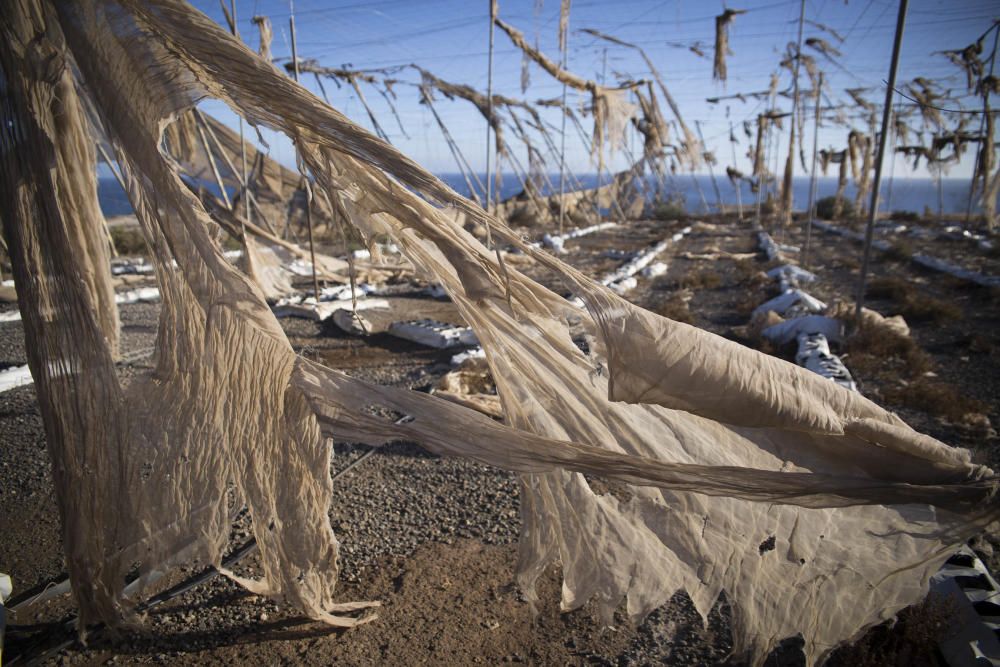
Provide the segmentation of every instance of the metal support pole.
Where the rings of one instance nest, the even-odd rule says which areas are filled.
[[[317,275],[316,266],[312,212],[312,189],[307,177],[303,174],[302,180],[306,196],[306,212],[307,228],[314,293],[314,297],[318,304],[320,297],[320,293]],[[299,62],[297,56],[297,47],[294,12],[294,0],[289,0],[289,6],[290,12],[289,19],[294,78],[297,84],[299,81]]]
[[[246,243],[246,229],[245,222],[252,223],[252,208],[249,195],[249,186],[243,117],[239,115],[239,134],[241,150],[241,166],[242,172],[241,177],[243,204],[244,202],[244,218],[240,218],[241,230],[243,237],[243,242]],[[236,0],[230,0],[230,11],[232,19],[232,34],[239,39],[238,28],[238,18],[236,4]]]
[[[595,193],[595,211],[598,223],[602,220],[600,204],[600,199],[604,161],[604,146],[600,145],[596,147],[598,152],[598,158],[597,181]],[[607,47],[603,48],[602,63],[601,86],[606,85],[607,51]],[[611,196],[609,187],[609,201]],[[595,113],[595,124],[596,122],[596,111]],[[601,137],[606,139],[602,133]],[[595,138],[597,135],[595,128]]]
[[[816,96],[812,158],[806,228],[806,237],[802,257],[802,264],[804,268],[808,268],[808,263],[811,239],[811,232],[815,215],[815,202],[817,182],[817,176],[816,172],[818,147],[818,135],[821,119],[821,107],[823,76],[821,71],[818,76]]]
[[[560,198],[559,213],[559,236],[563,235],[564,231],[565,211],[565,156],[566,134],[566,106],[567,84],[563,81],[561,97],[561,111],[562,115],[561,124],[560,159],[560,168],[559,191]],[[560,45],[562,53],[562,69],[565,71],[568,67],[568,15],[565,35],[560,33],[563,38]]]
[[[793,69],[793,101],[790,132],[790,140],[782,188],[782,211],[781,226],[782,236],[786,224],[791,222],[794,203],[793,185],[796,141],[798,137],[797,133],[798,125],[797,121],[799,105],[799,78],[803,37],[805,0],[801,0],[798,27],[798,35],[796,57]]]
[[[487,183],[486,200],[486,209],[489,214],[493,208],[493,183],[491,177],[491,138],[494,109],[493,108],[493,67],[495,22],[497,7],[496,0],[487,0],[489,4],[489,38],[487,84],[487,122],[486,145],[486,179]],[[487,235],[490,234],[489,225],[487,225]],[[499,154],[496,160],[499,164]]]
[[[889,75],[882,117],[882,122],[875,168],[875,174],[871,198],[871,204],[866,228],[863,258],[857,293],[855,315],[859,325],[863,307],[875,220],[877,216],[882,167],[886,143],[895,84],[908,4],[908,0],[900,0]]]
[[[742,222],[743,220],[743,210],[741,198],[741,191],[742,179],[737,179],[734,188],[736,193],[738,220]],[[729,124],[730,128],[731,147],[733,156],[733,169],[736,169],[737,161],[737,156],[734,138],[735,140],[734,129],[731,120]]]
[[[98,150],[122,189],[127,194],[128,188],[121,174],[112,162],[111,158],[100,141],[95,142]],[[104,225],[112,255],[115,259],[119,256],[106,218],[104,218]],[[7,250],[6,245],[3,250]]]
[[[723,212],[723,208],[721,192],[717,182],[712,164],[706,159],[706,163],[708,167],[711,180],[716,197],[717,205],[717,212],[721,215]],[[706,144],[702,132],[700,120],[696,120],[695,123],[699,138],[703,151],[703,159],[704,157]]]

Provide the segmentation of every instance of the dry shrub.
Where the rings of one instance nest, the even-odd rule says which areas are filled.
[[[734,261],[734,281],[736,285],[754,288],[758,288],[768,284],[771,282],[764,272],[759,268],[756,262],[750,259],[742,259]]]
[[[831,262],[831,265],[835,268],[841,268],[849,270],[855,270],[860,268],[861,263],[854,255],[845,255],[834,258]]]
[[[673,296],[657,305],[655,312],[660,315],[672,320],[688,324],[694,324],[694,318],[689,308],[687,301],[679,296]]]
[[[894,277],[879,277],[871,280],[867,286],[866,291],[866,296],[872,298],[885,298],[897,301],[904,301],[909,298],[914,290],[911,284],[901,279]]]
[[[693,273],[689,273],[681,279],[680,284],[682,287],[692,289],[716,289],[722,285],[722,278],[716,270],[710,269],[704,269]]]
[[[834,652],[827,664],[833,667],[937,667],[945,664],[939,657],[937,644],[953,635],[953,628],[957,614],[955,603],[950,598],[932,593],[923,602],[904,609],[899,613],[895,623],[887,622],[873,628],[853,645],[843,647]]]
[[[889,259],[904,262],[909,262],[915,251],[912,245],[906,241],[893,241],[884,255]]]
[[[975,333],[966,336],[960,343],[967,348],[969,352],[979,354],[993,354],[997,349],[995,343],[989,338],[981,334]]]
[[[932,321],[939,324],[950,321],[963,319],[963,311],[959,306],[921,293],[911,284],[901,279],[894,277],[881,277],[872,280],[866,290],[867,297],[876,298],[886,298],[895,301],[899,306],[899,312],[909,321]]]
[[[149,254],[145,239],[139,227],[123,226],[110,226],[109,230],[115,249],[119,255],[128,256],[146,256]]]
[[[961,394],[953,384],[921,378],[915,381],[900,387],[884,389],[883,398],[889,403],[922,411],[945,419],[954,423],[961,422],[966,414],[986,412],[987,408],[982,402]]]
[[[736,314],[749,319],[756,308],[770,298],[768,291],[763,285],[758,287],[745,289],[740,291],[733,304],[733,308]]]
[[[894,374],[900,364],[910,377],[919,377],[932,368],[932,360],[916,343],[913,339],[883,327],[862,327],[849,338],[846,344],[846,352],[850,354],[852,368],[864,375],[878,376],[890,371]]]
[[[911,299],[902,306],[901,314],[910,321],[931,321],[940,324],[950,321],[963,319],[963,310],[955,304],[921,294],[915,293]]]

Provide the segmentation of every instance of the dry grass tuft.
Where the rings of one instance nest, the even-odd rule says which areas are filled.
[[[696,272],[686,274],[680,281],[680,286],[689,289],[715,289],[721,287],[723,282],[721,275],[716,270],[710,269],[703,269]]]
[[[893,277],[880,277],[871,281],[866,290],[866,295],[872,298],[884,298],[894,300],[899,306],[899,312],[909,321],[932,321],[939,324],[964,318],[962,308],[954,304],[921,293],[911,284],[901,279]]]
[[[657,305],[654,310],[657,314],[672,320],[688,324],[694,324],[694,317],[689,308],[687,301],[678,295],[674,295]]]
[[[947,383],[923,378],[898,388],[888,388],[884,390],[883,397],[889,403],[922,411],[935,416],[941,417],[953,423],[960,423],[968,413],[983,413],[988,409],[982,402],[959,393],[955,386]]]
[[[887,329],[863,327],[848,339],[845,350],[850,356],[850,364],[859,374],[876,377],[890,373],[897,378],[900,365],[908,377],[919,377],[931,369],[933,364],[930,357],[910,337],[904,336]]]
[[[760,268],[754,260],[748,259],[734,261],[734,280],[736,285],[753,288],[759,288],[772,283],[766,275]]]
[[[906,241],[894,241],[884,255],[889,259],[901,262],[909,262],[915,251],[912,245]]]
[[[148,256],[149,252],[145,239],[141,231],[138,227],[119,226],[112,226],[109,229],[115,248],[119,255],[128,256]]]

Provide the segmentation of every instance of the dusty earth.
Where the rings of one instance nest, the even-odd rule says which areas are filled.
[[[167,662],[181,664],[489,664],[502,663],[631,665],[636,664],[707,665],[725,663],[730,647],[728,606],[722,599],[704,625],[683,593],[636,626],[619,613],[613,627],[603,627],[589,606],[568,614],[558,610],[559,572],[551,569],[540,588],[542,602],[535,614],[511,583],[517,559],[518,490],[515,476],[494,468],[432,456],[412,445],[398,443],[377,452],[338,479],[330,517],[342,546],[342,600],[381,600],[378,620],[349,631],[333,631],[254,595],[219,577],[149,611],[144,626],[117,634],[95,633],[84,648],[60,624],[73,610],[65,599],[38,605],[11,619],[4,655],[8,664],[123,664]],[[910,321],[915,349],[876,355],[856,344],[841,351],[865,394],[901,413],[912,425],[950,443],[971,448],[978,459],[997,466],[1000,456],[992,426],[1000,417],[998,292],[929,274],[894,256],[878,256],[872,269],[876,277],[898,279],[911,286],[912,294],[881,288],[868,304],[886,315],[904,311],[923,315]],[[762,347],[746,333],[751,309],[775,293],[759,272],[769,267],[747,222],[707,220],[660,258],[670,266],[665,275],[641,281],[630,297],[641,305],[751,346]],[[12,575],[16,601],[39,591],[63,571],[56,511],[42,427],[33,390],[27,387],[0,394],[0,570]],[[281,322],[298,352],[372,381],[426,391],[447,371],[451,352],[435,351],[379,334],[364,338],[349,337],[330,325],[286,318]],[[923,607],[908,611],[893,629],[877,628],[856,644],[835,654],[830,664],[938,664],[933,653],[936,612]],[[640,249],[692,222],[642,221],[567,243],[567,261],[598,277],[624,261],[607,251]],[[823,298],[849,300],[854,294],[860,254],[858,247],[836,236],[813,232],[810,266],[821,278],[810,291]],[[124,353],[143,357],[155,337],[157,306],[138,304],[122,307]],[[25,363],[21,323],[0,323],[0,368]],[[409,311],[448,318],[451,306],[402,287]],[[367,448],[337,442],[330,470],[335,473],[359,458]],[[794,639],[768,659],[767,665],[802,665]],[[786,243],[802,244],[804,237],[799,223],[772,232]],[[996,572],[992,536],[980,536],[973,543]],[[149,369],[146,358],[119,367],[124,379]],[[244,515],[233,532],[233,547],[248,539],[250,525]],[[561,291],[543,271],[525,265],[519,268]],[[950,304],[951,308],[920,307],[922,296]],[[790,358],[795,350],[764,347],[765,351]],[[251,556],[239,568],[252,575],[257,565]],[[192,573],[179,572],[171,585]]]

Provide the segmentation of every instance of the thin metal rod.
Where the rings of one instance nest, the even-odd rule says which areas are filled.
[[[603,143],[605,138],[602,133],[602,144],[596,147],[598,152],[597,181],[597,188],[595,191],[595,211],[598,222],[602,219],[600,204],[600,196],[602,184],[602,179],[604,163],[604,148]],[[607,52],[607,47],[603,48],[601,82],[602,86],[606,86]],[[595,125],[597,121],[597,115],[595,110],[594,117]],[[599,136],[595,127],[595,137]],[[609,188],[609,199],[611,196],[611,188]]]
[[[493,106],[493,78],[494,38],[496,11],[496,0],[486,0],[489,4],[489,35],[487,85],[487,116],[486,149],[486,209],[489,213],[493,207],[493,183],[491,177],[491,161],[492,149],[491,144],[492,124],[494,111]],[[487,234],[489,234],[489,225],[487,225]],[[499,154],[496,159],[499,163]]]
[[[882,123],[875,168],[875,173],[868,219],[866,229],[862,264],[857,293],[855,315],[859,324],[863,307],[871,250],[875,220],[877,216],[881,179],[881,175],[889,122],[898,67],[899,57],[904,30],[908,5],[908,0],[900,0],[889,75],[882,117]]]
[[[822,71],[818,76],[815,111],[814,128],[808,207],[806,225],[806,237],[802,257],[802,264],[804,268],[808,267],[812,228],[815,215],[815,202],[817,183],[817,172],[818,135],[821,119],[821,105],[823,78]]]
[[[253,218],[252,213],[252,206],[248,195],[250,190],[249,185],[246,149],[244,127],[244,121],[242,116],[238,116],[239,120],[239,135],[241,150],[241,169],[242,191],[244,198],[244,218],[240,218],[241,230],[243,237],[242,241],[246,244],[246,234],[245,223],[252,223]],[[238,18],[237,13],[236,0],[230,0],[230,12],[232,19],[231,31],[234,37],[239,38],[238,29]]]
[[[755,225],[760,226],[761,222],[762,203],[764,191],[767,181],[769,147],[770,131],[770,122],[765,113],[758,115],[758,130],[757,144],[763,142],[764,148],[764,154],[757,178],[756,208]],[[764,136],[760,136],[763,132]]]
[[[736,193],[738,220],[742,222],[743,220],[743,210],[741,198],[741,189],[742,181],[738,178],[734,184],[734,188]],[[730,120],[730,141],[733,157],[733,169],[736,169],[737,161],[736,144],[733,140],[735,137],[733,125]]]
[[[987,120],[990,114],[989,101],[990,91],[981,85],[983,89],[983,111],[979,131],[979,151],[977,155],[977,163],[974,167],[968,197],[966,215],[966,223],[970,222],[974,196],[976,188],[977,172],[987,165],[985,150],[993,151],[994,147],[987,144],[984,134]],[[994,24],[995,31],[993,48],[990,60],[989,77],[993,77],[994,69],[1000,36],[1000,29]],[[985,195],[989,177],[988,173],[983,174],[983,191]]]
[[[100,141],[96,142],[97,148],[106,164],[109,168],[124,192],[128,193],[128,189],[124,180],[121,174],[115,166],[111,158]],[[118,253],[106,218],[104,219],[104,225],[110,247],[113,257],[118,258]]]
[[[708,167],[711,180],[716,197],[717,212],[720,214],[723,212],[723,208],[721,192],[717,182],[712,164],[706,158],[706,163]],[[704,149],[706,145],[701,128],[701,121],[696,119],[695,123],[701,145],[703,149],[703,158],[704,156]]]
[[[213,175],[220,190],[221,196],[228,210],[232,210],[232,202],[230,200],[216,162],[208,142],[207,137],[200,123],[196,123],[197,130],[200,141],[208,159]]]
[[[565,157],[566,135],[566,112],[565,112],[567,92],[567,84],[563,81],[561,97],[562,114],[561,123],[560,160],[559,194],[560,194],[559,215],[559,220],[558,227],[560,237],[564,232],[565,208]],[[562,56],[562,67],[563,71],[567,71],[568,67],[568,15],[567,16],[567,24],[564,37],[561,44]]]
[[[894,128],[891,133],[889,154],[890,158],[890,164],[886,203],[886,210],[891,214],[893,207],[893,196],[894,174],[896,159],[897,134]],[[889,123],[893,126],[898,119],[898,112],[902,102],[897,102],[893,114],[893,120]]]
[[[314,297],[319,303],[320,295],[316,266],[312,209],[312,189],[307,177],[302,173],[302,179],[306,196],[306,215],[310,260],[312,268],[312,279],[314,291]],[[300,74],[297,53],[297,47],[294,10],[294,0],[289,0],[289,20],[293,65],[294,80],[298,83]],[[360,96],[360,89],[356,89]]]
[[[221,156],[227,167],[233,175],[237,174],[237,170],[218,137],[201,112],[197,108],[193,109],[196,118],[204,129],[215,148],[217,154]],[[244,196],[256,206],[257,206],[258,214],[266,229],[272,235],[277,236],[276,230],[269,219],[265,216],[252,191],[247,190],[240,196]],[[258,227],[251,223],[250,226],[251,231]]]
[[[794,203],[793,185],[796,141],[801,139],[797,137],[799,99],[800,95],[799,88],[799,78],[802,48],[805,7],[805,0],[801,0],[798,28],[798,35],[796,57],[793,70],[793,101],[790,132],[790,140],[786,162],[782,188],[782,204],[783,212],[781,222],[781,231],[783,236],[784,226],[791,222]]]

